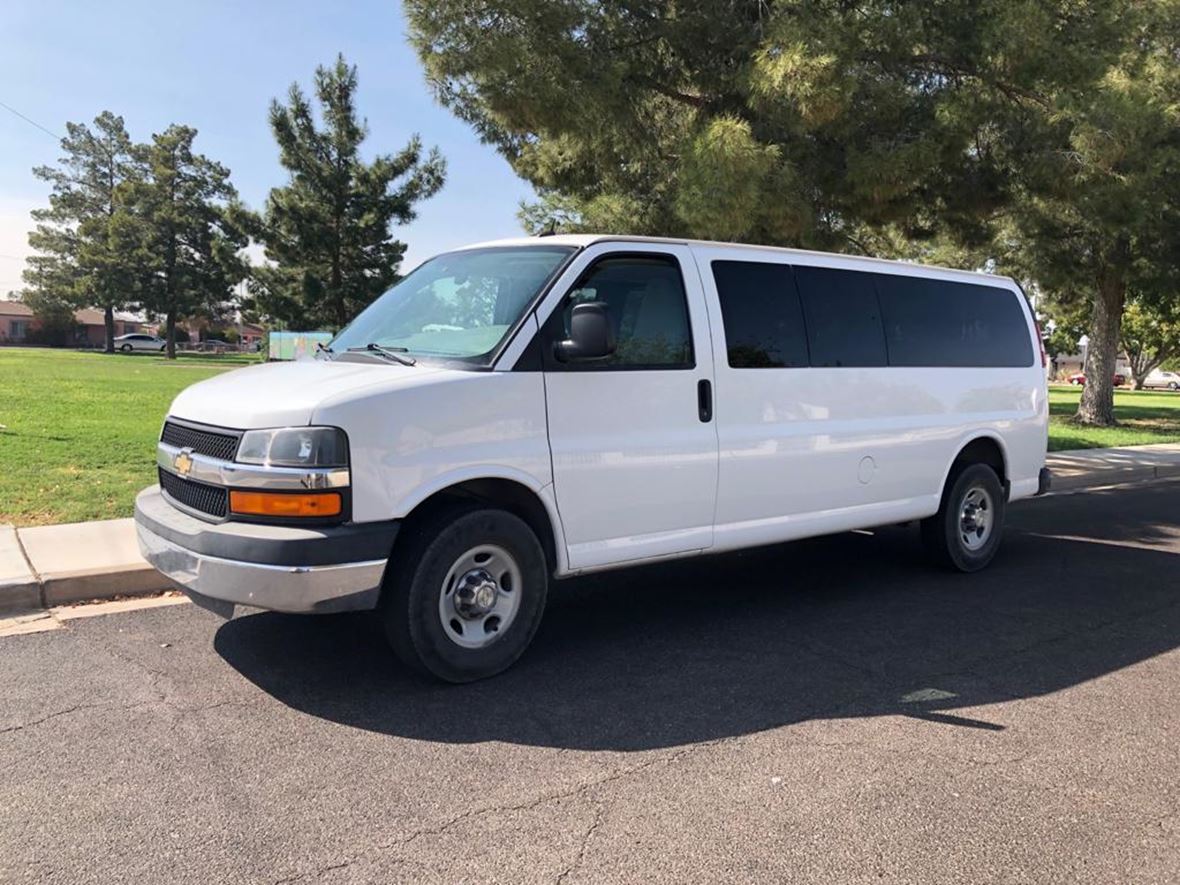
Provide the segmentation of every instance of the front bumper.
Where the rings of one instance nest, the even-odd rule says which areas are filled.
[[[332,612],[369,609],[376,607],[387,560],[400,525],[397,521],[314,528],[238,523],[210,524],[177,510],[164,499],[157,485],[142,491],[136,500],[135,517],[140,550],[147,561],[197,601],[212,600],[285,612]]]

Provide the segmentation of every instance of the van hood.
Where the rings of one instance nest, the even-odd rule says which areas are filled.
[[[180,393],[173,402],[169,414],[174,417],[211,425],[240,429],[308,425],[317,408],[325,403],[417,385],[460,373],[456,370],[421,364],[405,366],[390,363],[308,359],[286,363],[273,363],[231,371],[193,385]]]

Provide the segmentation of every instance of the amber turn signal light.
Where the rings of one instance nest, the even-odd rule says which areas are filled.
[[[230,509],[234,514],[260,516],[285,517],[327,517],[338,516],[342,510],[342,496],[336,492],[304,494],[286,494],[246,491],[230,491]]]

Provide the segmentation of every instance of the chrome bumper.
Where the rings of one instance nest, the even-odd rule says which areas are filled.
[[[237,561],[195,553],[166,540],[138,523],[137,532],[141,553],[149,563],[185,591],[216,600],[284,612],[304,613],[369,609],[375,607],[387,560],[318,566],[279,566]]]
[[[397,529],[397,524],[364,524],[320,529],[203,522],[172,507],[154,486],[140,493],[136,502],[136,525],[139,549],[146,560],[196,601],[221,601],[220,611],[230,608],[223,603],[245,605],[284,612],[310,613],[371,609],[377,605],[384,573]]]

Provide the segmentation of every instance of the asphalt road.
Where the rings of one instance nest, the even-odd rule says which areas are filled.
[[[0,639],[0,882],[936,882],[1175,882],[1180,871],[1180,483],[1056,496],[1013,506],[1005,546],[990,570],[975,576],[948,575],[923,564],[913,528],[847,535],[559,584],[535,645],[515,669],[481,685],[445,687],[410,679],[389,656],[370,617],[250,614],[225,623],[191,604],[78,620],[55,632]]]

